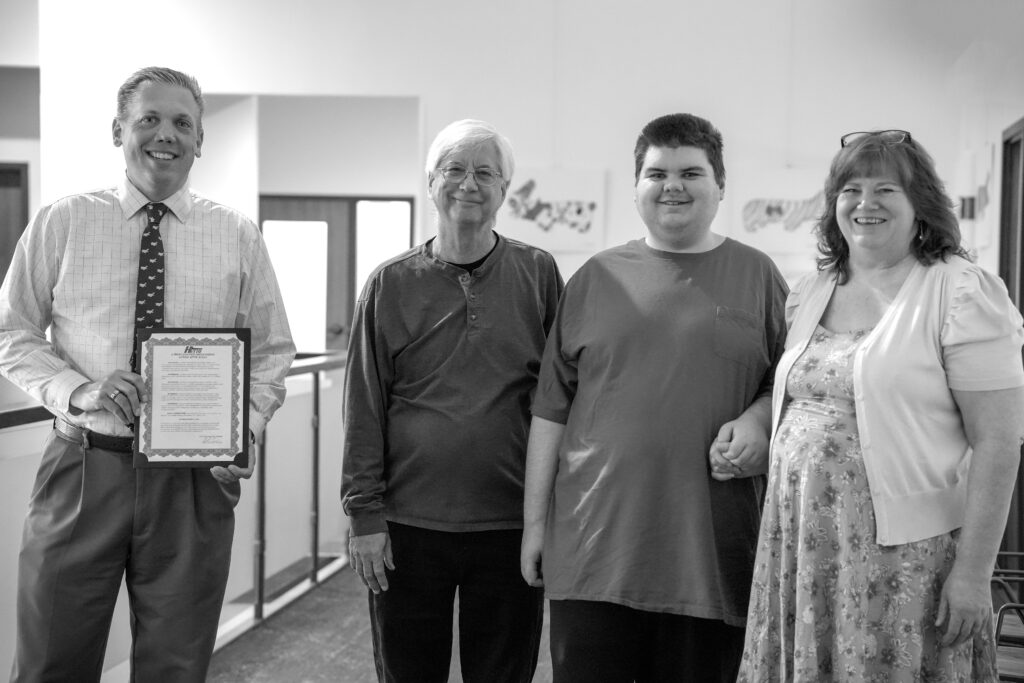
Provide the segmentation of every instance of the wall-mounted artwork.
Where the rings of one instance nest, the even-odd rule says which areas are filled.
[[[736,170],[731,169],[726,188],[726,200],[730,206],[731,225],[729,235],[770,254],[813,253],[816,244],[813,229],[824,208],[823,178],[821,173],[792,169],[766,168],[740,165]]]
[[[593,252],[604,247],[605,171],[595,169],[537,168],[518,168],[508,191],[505,202],[498,216],[496,230],[502,234],[552,252]]]
[[[775,262],[791,285],[800,275],[814,270],[817,251],[814,228],[824,209],[823,172],[788,168],[767,168],[741,164],[731,170],[726,187],[726,198],[730,223],[727,234],[768,254]],[[827,162],[823,162],[822,168],[827,170]]]
[[[958,158],[952,191],[956,202],[970,201],[972,211],[965,215],[960,206],[960,227],[964,246],[976,257],[979,249],[988,249],[992,244],[994,235],[999,235],[999,208],[993,204],[994,188],[994,179],[996,175],[996,145],[987,143],[961,153]]]
[[[823,211],[824,191],[819,191],[811,197],[804,199],[781,198],[779,197],[750,199],[744,202],[742,213],[744,231],[754,233],[771,228],[774,224],[787,232],[793,233],[801,229],[807,223],[813,225]]]

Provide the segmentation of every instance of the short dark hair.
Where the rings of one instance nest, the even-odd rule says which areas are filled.
[[[190,91],[199,109],[199,120],[197,124],[198,130],[202,132],[202,119],[205,108],[205,104],[200,86],[194,77],[185,73],[165,67],[146,67],[134,72],[120,87],[117,94],[117,118],[121,121],[125,120],[130,102],[142,85],[149,82],[161,83],[183,87]]]
[[[882,131],[872,131],[842,147],[833,159],[824,189],[825,199],[824,212],[815,228],[820,256],[817,260],[818,270],[835,270],[841,284],[848,279],[849,247],[839,228],[836,216],[836,202],[843,187],[852,177],[869,177],[892,173],[905,192],[914,210],[917,233],[909,248],[921,264],[930,265],[939,259],[946,260],[952,255],[970,258],[961,244],[961,235],[953,204],[938,176],[933,159],[917,141],[908,136],[903,141],[894,143],[883,139]]]
[[[646,124],[637,139],[634,151],[635,167],[635,181],[638,181],[643,162],[650,147],[673,147],[690,146],[702,149],[705,153],[714,173],[716,184],[724,189],[725,171],[723,159],[723,141],[721,133],[708,120],[692,114],[684,113],[675,113],[659,117]]]

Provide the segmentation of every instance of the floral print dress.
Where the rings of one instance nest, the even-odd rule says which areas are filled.
[[[870,330],[834,334],[819,326],[789,375],[786,385],[788,400],[773,448],[768,489],[753,578],[745,647],[739,682],[790,681],[821,683],[829,681],[996,681],[993,634],[953,649],[939,647],[940,634],[934,626],[942,585],[955,560],[957,531],[899,546],[877,546],[874,513],[858,436],[852,377],[853,352]]]

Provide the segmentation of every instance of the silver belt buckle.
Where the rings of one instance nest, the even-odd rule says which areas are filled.
[[[79,427],[57,416],[59,423],[58,431],[74,439],[80,436],[81,444],[86,449],[90,449],[91,445],[88,436],[90,430]]]

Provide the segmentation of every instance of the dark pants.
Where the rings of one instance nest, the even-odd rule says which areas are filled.
[[[133,681],[204,682],[215,639],[228,573],[238,487],[222,488],[205,469],[132,469],[132,455],[81,446],[52,431],[45,446],[26,520],[19,563],[17,606],[17,643],[11,681],[100,681],[111,618],[123,576],[128,589],[133,641],[130,657]]]
[[[543,593],[525,584],[519,571],[520,530],[473,532],[442,532],[388,523],[395,568],[387,573],[389,589],[377,595],[368,593],[376,667],[379,680],[389,683],[448,681],[452,646],[453,602],[458,588],[459,616],[459,644],[462,676],[466,683],[526,683],[531,680],[536,666],[543,618]]]
[[[710,682],[735,683],[742,654],[745,630],[720,621],[638,610],[606,602],[571,600],[550,600],[550,636],[554,683],[635,683]]]

